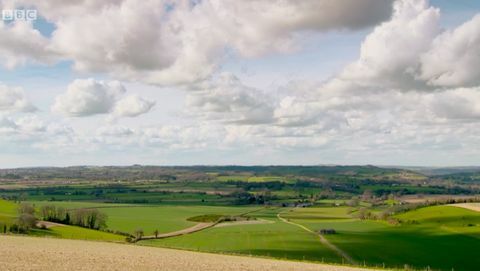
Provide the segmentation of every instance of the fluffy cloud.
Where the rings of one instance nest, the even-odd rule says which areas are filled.
[[[132,95],[124,98],[118,101],[115,106],[113,110],[113,115],[116,117],[135,117],[148,112],[154,107],[156,101],[150,101],[136,95]]]
[[[0,37],[3,37],[0,41],[0,59],[4,67],[11,69],[31,61],[38,63],[52,63],[58,59],[58,55],[49,48],[50,42],[47,38],[43,37],[38,30],[34,29],[31,23],[22,21],[17,21],[7,25],[4,21],[0,20]]]
[[[17,112],[32,112],[36,110],[36,109],[25,96],[24,91],[20,88],[14,88],[4,85],[0,83],[0,111]]]
[[[390,17],[393,0],[377,1],[373,0],[305,1],[284,0],[272,1],[266,0],[244,1],[220,1],[216,0],[198,1],[146,0],[140,5],[135,0],[83,1],[45,1],[17,0],[16,5],[37,8],[42,16],[54,24],[56,28],[50,41],[29,27],[30,37],[25,29],[16,44],[23,42],[22,46],[7,46],[4,55],[15,54],[15,62],[28,58],[46,55],[44,51],[52,51],[66,59],[74,61],[74,69],[91,72],[104,72],[123,80],[137,80],[152,84],[165,85],[191,83],[205,79],[215,71],[219,63],[226,53],[231,51],[244,57],[253,57],[276,52],[290,52],[298,47],[296,36],[308,31],[321,31],[349,29],[353,30],[371,26]],[[27,48],[17,52],[14,48]],[[1,40],[0,48],[7,41]]]
[[[273,103],[272,98],[256,89],[246,86],[240,82],[238,78],[231,74],[227,73],[222,73],[216,80],[195,86],[196,91],[192,91],[188,94],[186,102],[187,113],[191,115],[198,116],[208,120],[221,120],[219,121],[241,124],[250,124],[271,123],[273,118]]]
[[[463,86],[478,86],[480,82],[480,15],[477,15],[471,20],[467,22],[455,29],[447,31],[436,37],[430,50],[421,56],[421,65],[419,77],[434,86],[456,87]]]
[[[100,114],[107,114],[112,113],[116,117],[134,117],[146,113],[153,107],[155,103],[136,96],[131,96],[121,99],[121,96],[127,91],[119,81],[112,81],[108,82],[91,79],[77,79],[68,86],[67,93],[57,96],[51,110],[69,117],[82,117]]]
[[[440,32],[439,20],[441,11],[429,5],[427,0],[404,0],[395,2],[394,7],[394,13],[391,20],[376,27],[373,32],[366,37],[361,46],[359,59],[347,66],[344,70],[337,78],[341,80],[352,81],[355,87],[361,86],[373,88],[398,88],[409,89],[416,85],[423,84],[415,81],[414,70],[418,62],[419,56],[430,48],[432,41]]]

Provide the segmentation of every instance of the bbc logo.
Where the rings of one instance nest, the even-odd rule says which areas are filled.
[[[37,10],[36,10],[15,9],[11,10],[2,10],[2,20],[7,21],[32,21],[37,20]]]

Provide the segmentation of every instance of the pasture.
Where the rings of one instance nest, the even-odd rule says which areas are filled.
[[[83,208],[97,208],[107,215],[107,228],[111,230],[117,230],[122,232],[131,233],[138,229],[142,229],[147,234],[152,234],[156,229],[161,233],[166,233],[176,231],[193,226],[197,222],[188,221],[188,218],[203,215],[239,215],[257,210],[261,208],[257,206],[247,206],[243,207],[229,206],[198,206],[162,205],[118,204],[83,202],[43,202],[31,202],[38,206],[49,205],[60,206],[68,209]]]
[[[15,219],[17,215],[17,208],[18,208],[17,204],[16,204],[12,202],[0,199],[0,225],[8,225],[12,224]]]
[[[66,239],[91,240],[101,241],[118,242],[125,242],[125,236],[119,235],[114,234],[106,232],[68,225],[64,225],[62,226],[56,226],[46,229],[36,229],[32,230],[31,235],[38,236],[45,236]]]
[[[297,208],[293,209],[271,208],[251,215],[255,217],[272,221],[272,224],[237,225],[225,227],[212,228],[193,234],[161,240],[141,241],[142,245],[156,246],[213,252],[254,255],[301,260],[337,262],[343,262],[338,255],[318,241],[317,236],[299,228],[276,219],[279,212],[284,218],[315,231],[322,229],[335,229],[337,233],[324,236],[327,240],[354,259],[356,263],[376,267],[393,267],[402,269],[406,266],[419,269],[431,268],[437,270],[473,270],[480,265],[480,260],[477,256],[477,249],[480,245],[480,213],[451,206],[434,206],[423,208],[395,216],[403,222],[399,225],[392,225],[384,221],[362,220],[351,217],[349,207]]]
[[[277,218],[277,213],[282,210],[278,208],[273,208],[255,212],[250,215],[256,218],[271,221],[271,223],[265,224],[246,224],[232,225],[224,227],[216,227],[192,234],[166,239],[141,241],[140,244],[144,245],[155,246],[212,252],[217,252],[235,254],[251,255],[300,260],[312,260],[341,263],[342,259],[337,255],[319,242],[316,236],[301,229],[283,222]]]

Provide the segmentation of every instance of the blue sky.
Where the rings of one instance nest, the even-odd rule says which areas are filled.
[[[2,167],[38,166],[151,164],[166,165],[231,164],[369,164],[442,166],[475,165],[480,157],[480,139],[476,134],[480,117],[480,57],[480,18],[480,2],[472,0],[408,0],[386,1],[382,6],[372,0],[343,0],[334,5],[324,5],[323,1],[286,1],[279,5],[269,1],[258,1],[256,8],[245,2],[219,3],[202,2],[194,6],[176,4],[166,12],[162,0],[140,7],[130,0],[96,2],[60,3],[49,1],[0,1],[1,9],[30,7],[38,10],[40,17],[36,22],[0,22],[0,35],[10,38],[0,40],[0,160]]]

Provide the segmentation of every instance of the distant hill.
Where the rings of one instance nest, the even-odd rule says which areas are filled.
[[[135,165],[133,166],[90,166],[56,167],[22,168],[10,169],[0,169],[0,178],[7,179],[65,179],[128,180],[151,179],[176,180],[180,179],[199,180],[205,180],[210,178],[212,174],[221,175],[235,174],[283,176],[322,177],[327,178],[335,176],[342,176],[351,178],[374,179],[384,178],[389,179],[419,179],[424,177],[423,175],[407,169],[389,168],[376,167],[371,165],[361,166],[262,166],[151,166],[147,166]]]
[[[479,173],[480,175],[480,166],[471,166],[469,167],[397,167],[399,168],[409,170],[430,176],[449,175],[453,174],[472,173]]]

